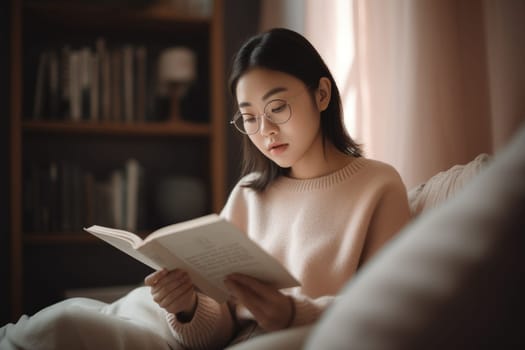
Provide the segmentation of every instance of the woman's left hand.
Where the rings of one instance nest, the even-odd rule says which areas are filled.
[[[226,278],[225,283],[235,300],[235,302],[243,305],[251,312],[258,323],[262,328],[268,331],[273,331],[288,328],[292,322],[295,315],[295,309],[293,297],[285,295],[275,288],[259,280],[249,276],[241,274],[231,274]]]

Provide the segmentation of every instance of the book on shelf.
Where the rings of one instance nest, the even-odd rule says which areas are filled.
[[[123,96],[122,88],[123,84],[122,83],[122,50],[116,49],[111,52],[111,62],[110,60],[111,68],[111,120],[115,121],[119,121],[123,120],[121,111],[123,102],[122,94]]]
[[[136,114],[136,120],[141,122],[145,121],[146,117],[146,99],[147,77],[147,52],[145,46],[138,46],[135,53],[136,63],[136,108],[135,112]]]
[[[107,46],[105,38],[100,37],[95,40],[92,46],[73,47],[66,44],[59,49],[53,48],[45,49],[37,55],[33,102],[31,119],[36,120],[43,119],[81,121],[102,121],[131,122],[144,121],[148,119],[157,119],[151,117],[154,107],[150,101],[155,101],[156,90],[151,87],[155,85],[156,60],[148,60],[149,53],[147,46],[130,44]]]
[[[219,302],[228,300],[229,294],[223,282],[226,276],[233,273],[242,273],[256,278],[280,289],[293,287],[301,285],[284,266],[234,225],[215,213],[194,219],[166,226],[151,233],[144,239],[133,233],[122,230],[95,225],[83,229],[150,267],[156,270],[164,269],[171,270],[177,268],[187,271],[196,287],[202,292]]]
[[[135,119],[134,113],[135,113],[134,103],[136,99],[134,95],[134,48],[130,45],[125,45],[122,49],[122,77],[123,91],[122,95],[123,103],[123,120],[127,122],[133,122]]]
[[[142,191],[143,189],[141,185],[142,182],[143,170],[138,161],[134,159],[129,159],[126,163],[124,168],[125,180],[125,187],[124,191],[125,195],[125,207],[123,210],[125,214],[124,219],[125,227],[129,230],[137,230],[139,222],[139,218],[140,214],[139,209],[139,199],[142,200],[143,195]]]
[[[111,111],[111,72],[110,55],[107,49],[105,40],[102,38],[97,38],[95,45],[96,54],[98,58],[99,62],[98,68],[99,82],[98,86],[99,88],[98,100],[100,104],[99,109],[101,119],[106,121],[110,119]]]
[[[45,116],[58,115],[60,98],[58,89],[59,87],[59,66],[57,53],[51,50],[47,50],[40,53],[37,68],[37,74],[35,84],[35,91],[33,105],[33,119],[41,119]]]
[[[97,222],[104,226],[113,226],[122,228],[132,231],[136,230],[144,225],[144,206],[139,204],[144,200],[144,170],[141,164],[135,159],[128,159],[123,166],[112,170],[109,176],[103,179],[92,179],[89,183],[90,188],[85,192],[91,192],[91,200],[88,209],[91,216],[91,222]]]
[[[49,64],[49,56],[48,52],[42,52],[39,56],[36,81],[35,88],[35,94],[33,106],[33,118],[38,119],[42,117],[44,109],[43,105],[46,99],[44,95],[46,87],[45,86],[47,79],[47,68]]]
[[[24,231],[34,233],[62,232],[67,233],[77,232],[87,223],[98,222],[103,225],[123,227],[128,230],[135,230],[139,227],[144,226],[145,215],[145,206],[140,204],[144,201],[145,192],[144,183],[144,170],[141,164],[135,159],[128,159],[123,166],[114,169],[108,174],[96,178],[92,172],[84,169],[78,164],[67,161],[53,161],[41,163],[34,161],[24,166],[24,181],[25,185],[23,191]]]

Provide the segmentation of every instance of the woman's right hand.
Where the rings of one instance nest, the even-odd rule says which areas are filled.
[[[145,284],[151,287],[151,293],[155,302],[161,307],[170,313],[177,314],[178,319],[191,320],[197,306],[197,295],[194,286],[190,277],[184,270],[176,269],[169,271],[164,269],[155,272],[149,275],[145,279]]]

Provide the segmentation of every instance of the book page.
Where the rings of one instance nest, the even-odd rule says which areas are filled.
[[[88,228],[84,228],[84,230],[101,239],[113,246],[145,264],[150,267],[156,270],[163,268],[159,263],[137,251],[135,248],[136,244],[141,242],[141,240],[137,235],[134,239],[134,235],[128,232],[94,225]]]
[[[224,278],[227,274],[234,272],[249,274],[253,275],[257,274],[260,279],[272,280],[270,276],[265,276],[264,271],[267,267],[261,266],[260,260],[239,242],[229,242],[221,245],[213,245],[208,249],[195,251],[195,254],[187,254],[184,258],[188,264],[205,275],[210,280],[216,284],[221,285]],[[185,251],[190,251],[194,248],[190,245]]]
[[[140,252],[158,262],[164,268],[168,270],[179,269],[185,270],[190,276],[191,280],[198,290],[213,298],[218,302],[225,302],[228,298],[228,293],[224,288],[222,289],[211,283],[196,270],[179,258],[158,242],[154,240],[146,244],[139,247]]]
[[[271,284],[280,289],[299,285],[296,279],[274,258],[263,250],[254,242],[232,225],[222,219],[218,222],[202,226],[196,229],[179,232],[170,236],[159,236],[156,241],[193,269],[215,287],[227,294],[223,281],[228,274],[235,273],[242,273],[254,277]],[[207,289],[204,287],[197,285],[200,289]]]
[[[84,228],[84,230],[90,233],[95,235],[97,234],[107,236],[113,236],[120,239],[127,241],[130,245],[136,246],[140,244],[143,240],[137,235],[131,232],[126,231],[97,225],[93,225],[88,228]]]
[[[158,229],[153,232],[144,239],[145,242],[153,240],[158,238],[162,236],[170,235],[174,233],[196,228],[202,226],[217,222],[222,220],[222,218],[216,214],[211,214],[190,220],[169,225]]]

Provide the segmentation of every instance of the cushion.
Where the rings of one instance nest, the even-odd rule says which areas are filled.
[[[456,165],[445,171],[440,172],[432,177],[426,182],[419,185],[408,191],[408,196],[411,213],[413,217],[417,216],[423,211],[434,207],[438,204],[454,195],[467,183],[473,178],[484,168],[489,164],[490,158],[488,154],[482,153],[473,160],[464,165]]]
[[[524,253],[525,241],[525,124],[508,146],[494,158],[486,168],[451,199],[420,215],[407,226],[362,268],[343,290],[339,300],[324,314],[306,342],[306,349],[446,349],[523,348],[524,339],[523,324],[525,313],[524,283],[525,271]]]

